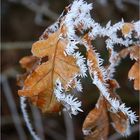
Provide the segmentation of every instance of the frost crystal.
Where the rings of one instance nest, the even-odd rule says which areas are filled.
[[[83,112],[81,108],[80,110],[81,105],[81,101],[78,101],[78,98],[73,97],[75,96],[69,95],[71,94],[65,95],[67,94],[63,92],[64,90],[59,79],[57,79],[56,82],[56,87],[54,91],[56,97],[58,101],[62,103],[67,111],[68,111],[70,115],[73,114],[73,115],[77,115],[78,113],[78,111]]]
[[[82,85],[80,79],[79,80],[75,79],[75,84],[76,82],[75,88],[76,86],[77,91],[82,92],[82,88],[83,90]]]
[[[29,131],[30,131],[30,133],[33,137],[35,140],[40,140],[40,139],[36,134],[34,131],[32,126],[30,122],[28,114],[26,110],[26,103],[25,105],[26,98],[24,97],[20,97],[20,102],[23,115],[24,119]]]
[[[74,53],[73,57],[74,55],[74,59],[75,57],[77,61],[76,64],[78,65],[80,69],[80,74],[79,75],[83,77],[86,77],[87,76],[86,71],[87,71],[87,67],[85,63],[85,59],[81,54],[80,52],[75,52],[77,53]]]

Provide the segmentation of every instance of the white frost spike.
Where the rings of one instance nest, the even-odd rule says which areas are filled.
[[[20,102],[21,108],[25,122],[28,129],[30,133],[34,139],[35,140],[40,140],[40,139],[33,130],[33,128],[30,122],[28,114],[26,110],[26,103],[25,105],[26,98],[24,97],[20,97]]]
[[[81,54],[80,52],[77,52],[73,54],[74,58],[76,58],[77,62],[76,60],[76,64],[79,66],[80,70],[80,76],[85,77],[87,76],[86,72],[87,70],[87,66],[85,64],[85,59]]]
[[[72,41],[69,43],[68,44],[65,51],[67,53],[65,54],[72,55],[75,51],[77,49],[79,48],[76,46],[77,42]]]
[[[65,108],[69,113],[71,116],[71,114],[76,115],[78,114],[78,111],[83,112],[81,108],[80,110],[81,105],[81,101],[77,101],[79,100],[73,96],[69,94],[67,95],[63,92],[64,90],[61,83],[59,79],[57,79],[56,82],[56,87],[54,91],[55,97],[56,95],[57,100],[63,104]]]
[[[106,25],[106,29],[109,29],[111,25],[111,21],[109,21]]]
[[[75,83],[76,85],[75,86],[77,90],[77,91],[82,92],[82,88],[83,90],[82,85],[80,79],[79,80],[75,79]]]

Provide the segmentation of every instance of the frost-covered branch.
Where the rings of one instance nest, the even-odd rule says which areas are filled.
[[[32,125],[31,125],[30,121],[26,108],[26,102],[25,104],[26,98],[24,97],[20,97],[20,100],[21,108],[25,122],[31,135],[33,136],[34,140],[40,140],[40,139],[36,134],[33,129]]]

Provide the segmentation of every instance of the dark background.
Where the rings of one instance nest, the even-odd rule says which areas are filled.
[[[20,108],[19,99],[17,92],[18,88],[16,84],[16,75],[24,72],[19,65],[19,61],[23,56],[31,54],[30,50],[32,42],[36,41],[47,27],[54,22],[61,13],[63,11],[64,7],[70,4],[71,0],[1,0],[1,26],[2,24],[1,33],[1,61],[2,69],[1,77],[2,75],[1,82],[1,140],[30,140],[32,139],[27,129],[23,120]],[[83,93],[78,93],[83,103],[82,109],[84,110],[84,113],[79,113],[79,115],[72,117],[72,120],[65,114],[62,113],[61,115],[57,114],[47,115],[42,114],[39,110],[28,104],[28,108],[27,109],[30,115],[31,122],[37,133],[38,133],[42,140],[73,140],[71,134],[66,126],[68,122],[69,123],[73,122],[75,140],[83,140],[83,136],[81,130],[84,119],[88,113],[95,105],[99,95],[99,93],[96,87],[90,84],[91,82],[90,78],[82,79],[83,85]],[[136,0],[93,0],[87,0],[87,2],[93,3],[93,9],[91,13],[94,19],[102,25],[106,25],[106,24],[110,19],[114,23],[118,22],[123,18],[125,22],[137,21],[139,17],[138,1]],[[125,103],[138,113],[139,111],[139,99],[138,92],[133,90],[133,82],[127,79],[129,69],[130,69],[134,62],[127,58],[121,62],[116,71],[115,77],[119,83],[121,88],[117,90],[117,92]],[[94,45],[101,54],[102,58],[104,58],[106,63],[108,59],[108,54],[106,51],[104,42],[101,39],[94,42]],[[132,127],[135,131],[131,136],[126,139],[130,140],[138,140],[138,129],[137,125]],[[110,127],[110,135],[116,132]],[[122,140],[126,140],[123,137]]]

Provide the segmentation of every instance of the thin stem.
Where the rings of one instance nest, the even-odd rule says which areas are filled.
[[[1,75],[1,80],[3,88],[3,90],[5,94],[4,94],[7,100],[7,102],[9,106],[11,113],[15,126],[18,133],[19,137],[20,140],[26,140],[26,136],[24,131],[21,125],[20,120],[19,114],[18,114],[15,102],[14,103],[14,98],[13,98],[11,89],[10,88],[9,84],[7,80],[7,77],[5,75]]]
[[[31,47],[33,43],[34,42],[31,41],[27,42],[9,42],[1,43],[1,48],[0,49],[3,50],[7,50],[20,49],[31,49]]]
[[[65,124],[66,126],[66,136],[67,140],[75,140],[74,132],[73,127],[73,122],[71,117],[70,119],[70,116],[67,111],[63,111]]]
[[[32,111],[35,124],[35,127],[39,136],[40,136],[41,140],[45,140],[44,133],[44,131],[41,117],[39,110],[35,107],[33,106],[31,106],[31,109]]]
[[[26,103],[25,105],[26,98],[24,97],[20,97],[21,101],[20,99],[21,107],[22,111],[25,122],[28,129],[30,133],[34,139],[35,140],[40,140],[40,139],[33,130],[32,124],[30,122],[28,114],[26,110]]]

